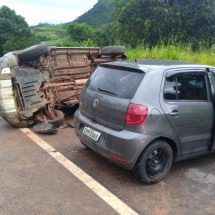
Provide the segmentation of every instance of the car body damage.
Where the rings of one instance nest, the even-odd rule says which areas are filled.
[[[77,48],[67,47],[63,48],[55,47],[48,47],[44,45],[36,45],[20,51],[15,51],[5,54],[0,60],[0,108],[2,117],[15,127],[27,127],[37,121],[45,121],[54,123],[58,126],[62,124],[64,115],[59,109],[66,105],[72,105],[79,104],[79,97],[81,90],[91,74],[100,63],[112,61],[122,60],[126,58],[124,53],[125,49],[123,46],[118,46],[106,47],[102,49],[98,48]]]

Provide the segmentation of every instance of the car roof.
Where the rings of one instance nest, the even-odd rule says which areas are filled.
[[[146,59],[142,60],[136,60],[130,61],[132,60],[126,61],[116,61],[112,62],[104,63],[106,65],[110,65],[121,66],[125,68],[131,68],[141,70],[145,72],[147,72],[153,69],[159,68],[163,68],[165,67],[170,69],[171,68],[177,68],[188,67],[203,68],[201,67],[208,68],[214,68],[214,67],[197,63],[183,61],[173,60],[169,60],[151,59]]]

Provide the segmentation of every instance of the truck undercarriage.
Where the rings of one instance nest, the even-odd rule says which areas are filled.
[[[1,115],[12,125],[18,127],[27,127],[36,121],[49,122],[53,123],[58,127],[63,121],[64,115],[60,108],[70,105],[75,105],[79,104],[79,97],[81,90],[91,74],[100,63],[126,59],[125,53],[125,48],[122,46],[116,46],[104,47],[103,49],[97,48],[77,48],[67,47],[63,48],[55,47],[47,47],[44,45],[36,45],[25,49],[8,53],[1,58],[0,59],[0,105]]]

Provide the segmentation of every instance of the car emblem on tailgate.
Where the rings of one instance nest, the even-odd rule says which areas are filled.
[[[95,109],[98,105],[98,99],[95,99],[93,102],[93,106]]]

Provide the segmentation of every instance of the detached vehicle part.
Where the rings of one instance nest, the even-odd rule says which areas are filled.
[[[53,124],[49,123],[41,122],[43,123],[37,123],[37,124],[33,126],[33,130],[37,133],[48,134],[53,134],[57,133],[57,129],[56,128]]]
[[[35,122],[45,122],[53,124],[58,127],[63,124],[64,114],[59,109],[65,106],[79,104],[79,98],[81,90],[90,76],[100,63],[114,61],[122,60],[126,59],[125,50],[125,46],[114,46],[99,48],[48,47],[45,45],[41,44],[32,46],[23,50],[9,52],[0,58],[0,113],[7,122],[16,127],[27,127],[31,125]]]

